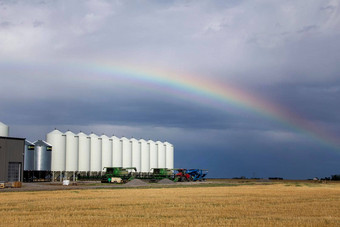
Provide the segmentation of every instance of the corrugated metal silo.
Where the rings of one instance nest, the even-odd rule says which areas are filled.
[[[35,145],[34,152],[34,170],[37,171],[51,171],[51,161],[52,145],[42,140],[37,140],[39,141],[34,142],[34,147]]]
[[[119,140],[121,141],[122,159],[122,167],[126,168],[128,167],[132,167],[132,159],[131,148],[131,144],[130,140],[125,137],[123,137]]]
[[[167,142],[164,143],[165,147],[166,163],[166,168],[171,169],[175,168],[174,167],[174,150],[173,145]]]
[[[99,137],[93,133],[89,135],[90,139],[90,171],[101,171],[101,140],[99,140]]]
[[[102,168],[107,167],[112,167],[112,147],[111,142],[107,136],[106,135],[102,135],[101,137],[102,147],[102,165],[101,163]]]
[[[165,168],[166,166],[166,160],[164,143],[163,143],[159,141],[156,142],[158,157],[158,168]]]
[[[1,121],[0,124],[0,136],[5,137],[9,137],[9,127],[3,123]]]
[[[150,170],[150,151],[149,151],[147,142],[143,139],[140,139],[139,142],[141,154],[141,172],[149,172]]]
[[[150,170],[149,170],[150,172],[152,168],[158,168],[158,156],[156,144],[154,141],[150,140],[148,140],[147,145],[148,143],[148,147],[150,158]]]
[[[174,146],[175,145],[171,144],[170,152],[171,151],[170,153],[172,157],[170,166],[172,166],[172,169],[175,168],[174,163],[175,158],[174,155],[175,157],[174,152]]]
[[[68,131],[64,134],[66,138],[66,171],[71,171],[69,172],[77,171],[78,169],[78,137],[74,136],[76,135],[70,131]]]
[[[34,170],[34,144],[26,140],[25,143],[24,160],[24,170],[28,170],[30,171]]]
[[[78,138],[78,171],[86,171],[86,172],[90,171],[90,138],[85,134],[81,132],[77,134]]]
[[[63,133],[58,130],[53,130],[53,131],[49,133],[46,135],[46,139],[47,143],[51,144],[53,148],[52,157],[51,170],[54,171],[65,171],[66,167],[66,143],[65,136],[63,136]]]
[[[112,141],[112,166],[115,167],[122,167],[122,156],[121,143],[119,138],[115,136],[113,136],[110,138]]]
[[[139,141],[133,138],[131,139],[130,140],[131,145],[132,161],[132,167],[136,167],[138,173],[139,172],[141,171],[141,159],[140,150]]]

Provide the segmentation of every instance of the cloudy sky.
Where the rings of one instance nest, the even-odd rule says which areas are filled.
[[[59,130],[122,136],[165,141],[171,142],[175,148],[175,167],[209,169],[211,177],[261,177],[308,178],[329,176],[340,172],[340,2],[331,0],[299,0],[277,1],[263,0],[169,1],[144,0],[128,1],[0,1],[0,121],[10,126],[10,135],[31,140],[45,139],[45,134],[57,127]],[[220,99],[213,95],[214,89],[208,88],[209,95],[202,91],[207,88],[201,84],[212,84],[227,91],[233,88],[235,96],[225,96]],[[275,106],[290,113],[271,112],[259,102]],[[156,78],[167,78],[161,83]],[[166,85],[176,80],[174,86]],[[188,89],[192,85],[195,89]]]

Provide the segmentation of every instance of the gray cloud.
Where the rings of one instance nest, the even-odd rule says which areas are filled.
[[[11,23],[7,21],[4,21],[0,23],[0,27],[1,27],[5,28],[10,26],[11,24]]]

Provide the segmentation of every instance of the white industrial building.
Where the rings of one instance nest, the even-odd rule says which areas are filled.
[[[53,173],[59,175],[63,174],[68,175],[74,175],[78,173],[94,174],[98,174],[102,172],[104,167],[121,167],[125,168],[132,167],[136,167],[138,172],[150,172],[152,168],[165,168],[174,169],[174,148],[172,144],[165,142],[148,140],[148,141],[142,139],[138,140],[134,138],[129,139],[125,137],[119,138],[115,136],[109,137],[105,135],[99,136],[93,133],[87,135],[81,132],[77,135],[69,131],[63,133],[58,130],[54,130],[46,135],[46,142],[52,145],[52,156],[51,169]]]

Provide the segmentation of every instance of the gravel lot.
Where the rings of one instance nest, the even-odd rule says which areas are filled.
[[[157,183],[148,183],[138,179],[136,179],[124,184],[116,184],[102,183],[99,181],[86,181],[70,182],[71,185],[65,186],[60,182],[44,182],[22,183],[22,188],[8,188],[0,189],[0,193],[3,192],[26,191],[43,191],[64,190],[87,189],[113,188],[118,188],[141,187],[158,187],[164,185],[164,186],[181,185],[204,184],[209,182],[172,182],[170,185],[169,181],[163,180]]]

